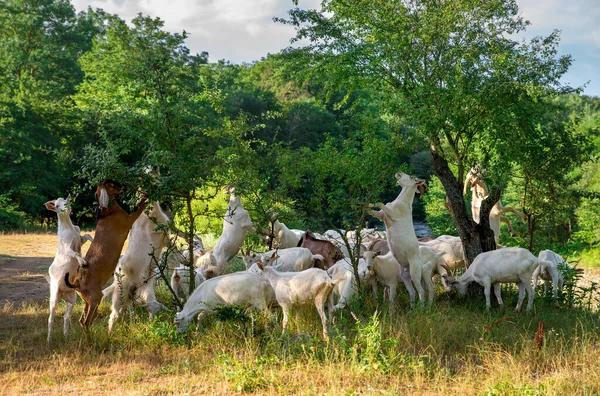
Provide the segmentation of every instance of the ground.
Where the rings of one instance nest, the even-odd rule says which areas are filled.
[[[17,305],[25,300],[41,301],[49,297],[49,285],[45,278],[48,274],[48,269],[52,263],[57,247],[57,234],[6,234],[0,236],[0,307],[7,301]],[[83,246],[83,254],[87,251],[89,243]]]

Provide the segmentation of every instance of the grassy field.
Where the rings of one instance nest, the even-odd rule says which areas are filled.
[[[194,324],[187,334],[178,335],[172,322],[174,312],[163,312],[155,322],[148,322],[146,312],[140,306],[129,310],[111,335],[107,335],[107,321],[110,310],[106,301],[101,307],[102,317],[85,333],[76,322],[83,306],[80,301],[74,310],[72,332],[66,341],[62,334],[62,317],[65,307],[61,303],[51,344],[47,344],[47,300],[27,301],[17,304],[7,302],[0,309],[0,394],[103,394],[117,392],[124,395],[201,394],[406,394],[416,392],[423,394],[600,394],[600,318],[598,314],[596,288],[592,285],[585,289],[577,289],[579,296],[573,307],[554,308],[549,297],[536,296],[534,313],[515,314],[516,290],[503,286],[504,308],[494,307],[488,314],[483,298],[463,299],[440,292],[433,307],[410,309],[406,294],[400,293],[398,311],[390,316],[385,305],[371,300],[368,293],[336,316],[328,344],[320,339],[320,322],[314,308],[300,309],[290,324],[291,333],[281,336],[281,313],[276,309],[277,319],[274,323],[260,314],[248,314],[231,308],[206,319],[199,330]],[[20,248],[9,242],[10,252],[0,235],[0,254],[18,259]],[[40,256],[44,255],[42,244],[52,246],[48,258],[54,254],[55,244],[46,241],[47,237],[36,240]],[[158,299],[164,302],[171,301],[164,287],[158,287]]]

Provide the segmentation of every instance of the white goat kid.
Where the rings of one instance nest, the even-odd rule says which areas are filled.
[[[112,285],[103,290],[104,297],[108,297],[112,292],[112,311],[108,323],[108,331],[112,330],[123,308],[135,298],[140,298],[147,309],[151,320],[162,309],[168,310],[165,306],[157,301],[154,290],[155,273],[156,268],[153,264],[153,257],[158,260],[161,256],[167,242],[168,236],[164,230],[159,230],[157,224],[166,225],[171,221],[162,210],[157,200],[148,214],[142,213],[134,223],[129,234],[129,240],[127,248],[124,254],[119,260],[114,275],[114,280]]]
[[[474,166],[467,175],[464,184],[463,195],[466,195],[469,184],[471,184],[472,197],[471,202],[472,216],[474,221],[478,224],[480,223],[480,208],[482,203],[489,195],[489,191],[482,177],[482,172],[478,166]],[[511,225],[510,220],[501,214],[510,212],[516,215],[524,221],[526,220],[526,215],[511,207],[503,207],[499,200],[491,209],[489,217],[490,227],[494,234],[496,244],[499,245],[500,223],[504,222],[507,226],[512,236],[515,232]]]
[[[550,262],[539,259],[526,249],[520,248],[502,248],[492,251],[484,252],[478,255],[463,275],[456,280],[449,279],[450,286],[458,290],[461,295],[466,294],[468,283],[476,282],[483,286],[486,300],[486,308],[490,309],[490,296],[492,285],[499,305],[503,304],[501,296],[501,283],[518,283],[519,296],[516,312],[521,310],[526,291],[528,295],[527,311],[532,310],[534,297],[531,281],[533,273],[539,265],[544,269],[551,266]]]
[[[398,262],[405,256],[410,266],[410,276],[419,295],[422,305],[425,301],[425,292],[421,284],[422,261],[417,238],[414,229],[412,217],[412,203],[416,192],[419,187],[422,196],[425,186],[425,180],[415,178],[401,172],[395,174],[398,184],[402,185],[402,190],[395,200],[387,204],[379,203],[371,207],[379,207],[381,211],[377,211],[369,210],[370,214],[384,221],[386,228],[387,239],[391,252]]]
[[[268,307],[274,298],[274,294],[272,289],[268,282],[261,276],[254,273],[243,271],[220,276],[206,280],[197,287],[189,298],[181,311],[176,314],[175,321],[179,333],[186,332],[192,319],[197,315],[199,324],[205,315],[213,313],[215,308],[220,306],[235,305],[247,306],[262,311],[268,312]]]
[[[77,297],[75,290],[66,286],[64,282],[64,276],[67,272],[76,273],[78,266],[84,264],[84,260],[81,254],[81,246],[87,241],[91,241],[92,237],[87,234],[81,237],[79,227],[73,225],[70,219],[71,209],[67,200],[63,198],[58,199],[46,202],[45,205],[47,209],[57,213],[58,223],[58,245],[55,257],[49,269],[50,299],[50,313],[48,321],[48,342],[50,342],[55,312],[60,297],[66,302],[67,306],[66,312],[64,316],[64,335],[68,336],[69,319]]]
[[[324,312],[324,306],[327,303],[330,318],[333,311],[332,293],[334,286],[341,280],[332,280],[325,270],[315,268],[310,268],[301,272],[280,272],[270,267],[259,264],[263,271],[263,276],[270,284],[275,292],[276,299],[283,311],[283,326],[282,334],[284,334],[288,324],[289,312],[295,304],[301,304],[314,303],[322,322],[323,332],[323,339],[328,340],[328,330],[329,322]]]
[[[353,298],[356,293],[356,280],[352,265],[345,260],[340,260],[327,270],[327,272],[333,280],[338,281],[333,290],[333,295],[338,297],[337,303],[333,307],[332,312],[344,308]]]

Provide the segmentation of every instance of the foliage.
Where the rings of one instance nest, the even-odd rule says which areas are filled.
[[[441,183],[438,178],[432,178],[432,179],[428,186],[427,194],[425,194],[423,198],[425,202],[425,209],[427,216],[427,223],[436,237],[442,235],[456,235],[456,228],[451,216],[444,204],[446,196]]]
[[[6,196],[0,195],[0,231],[8,231],[22,229],[25,225],[26,221],[26,217],[25,213],[18,211],[14,204],[11,204],[9,200]]]
[[[513,170],[513,163],[556,148],[554,137],[559,137],[563,130],[535,128],[545,115],[547,107],[543,96],[572,91],[570,87],[562,87],[559,80],[571,63],[570,56],[557,57],[559,34],[555,31],[548,37],[516,42],[508,37],[526,29],[528,22],[520,18],[515,0],[496,0],[483,3],[466,0],[455,0],[441,3],[434,0],[423,0],[408,2],[369,1],[342,2],[327,0],[322,2],[320,10],[291,9],[289,20],[278,20],[297,28],[296,41],[304,40],[309,43],[297,50],[289,50],[293,57],[313,66],[311,73],[327,75],[329,86],[369,87],[386,93],[390,112],[408,121],[430,144],[435,173],[444,186],[456,225],[466,244],[465,249],[469,262],[481,251],[494,245],[488,243],[493,236],[483,221],[481,228],[469,220],[461,188],[466,168],[476,163],[488,168],[492,202],[482,208],[484,219],[506,185]],[[450,163],[457,167],[457,173],[450,172]]]
[[[76,15],[70,2],[62,0],[10,0],[0,3],[0,98],[0,190],[16,205],[18,210],[39,219],[45,210],[42,204],[50,198],[58,198],[67,187],[72,169],[66,156],[60,156],[56,153],[72,153],[77,144],[77,136],[69,110],[72,104],[69,98],[83,74],[78,64],[78,57],[90,47],[91,36],[97,31],[88,18],[93,18],[93,13]]]

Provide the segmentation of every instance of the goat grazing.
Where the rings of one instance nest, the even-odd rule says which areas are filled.
[[[572,267],[559,255],[551,250],[543,250],[538,255],[538,259],[549,262],[551,264],[544,267],[540,266],[533,272],[533,290],[535,291],[539,282],[539,278],[544,279],[544,291],[547,291],[547,283],[552,281],[553,287],[553,296],[556,306],[559,306],[557,289],[562,291],[564,284],[564,278],[562,273],[559,269],[558,266],[562,264],[567,268],[574,269],[577,271],[583,271],[583,269],[577,269],[576,267],[578,263]]]
[[[182,310],[176,314],[175,321],[179,333],[187,331],[190,323],[194,316],[198,315],[199,324],[205,315],[213,312],[216,307],[228,305],[238,305],[249,306],[255,309],[263,311],[268,311],[268,307],[274,300],[274,294],[273,290],[269,284],[263,277],[254,273],[243,271],[220,276],[206,280],[197,287],[186,302]]]
[[[465,295],[469,283],[476,282],[483,286],[486,300],[486,308],[490,309],[490,294],[492,285],[499,305],[503,304],[501,296],[500,283],[518,283],[519,297],[516,312],[520,311],[523,303],[526,291],[528,295],[527,311],[532,310],[534,297],[531,281],[533,273],[537,267],[541,266],[543,271],[553,263],[539,259],[526,249],[520,248],[502,248],[492,251],[484,252],[478,255],[463,275],[454,281],[450,276],[447,281],[450,286],[458,291],[460,295]]]
[[[72,289],[67,287],[64,281],[64,275],[69,272],[75,272],[78,266],[85,263],[81,255],[81,246],[87,241],[93,241],[92,237],[87,234],[81,237],[79,227],[73,225],[70,219],[71,208],[67,200],[63,198],[59,198],[55,200],[46,202],[45,205],[47,209],[57,213],[58,221],[58,245],[55,257],[49,269],[50,297],[50,313],[48,321],[48,342],[50,342],[55,312],[60,297],[66,302],[67,306],[66,312],[64,316],[64,327],[63,331],[66,338],[68,333],[69,319],[74,305],[76,301],[76,292]]]
[[[65,274],[64,279],[67,286],[76,290],[85,303],[85,306],[79,321],[82,326],[86,328],[90,326],[97,315],[97,310],[103,296],[102,287],[110,278],[113,274],[119,259],[124,243],[133,224],[142,213],[147,204],[147,198],[143,198],[134,211],[130,215],[116,203],[115,197],[123,193],[121,185],[115,181],[106,180],[99,184],[96,191],[96,196],[99,204],[97,225],[94,239],[85,257],[85,263],[78,267],[78,271],[73,281],[69,281],[69,271]]]
[[[337,304],[333,305],[332,312],[333,312],[346,306],[352,299],[356,293],[356,284],[354,272],[351,264],[349,264],[345,259],[339,261],[327,270],[327,272],[334,281],[338,281],[333,290],[333,295],[338,297]]]
[[[474,166],[469,172],[466,177],[464,185],[463,194],[466,195],[469,184],[471,185],[472,196],[471,201],[472,216],[474,221],[478,224],[480,223],[480,210],[481,204],[489,195],[489,191],[482,177],[482,172],[478,166]],[[507,226],[511,235],[515,235],[515,231],[512,227],[509,219],[501,214],[510,212],[516,215],[524,221],[526,220],[526,215],[511,207],[503,207],[500,201],[497,201],[491,209],[489,216],[490,227],[494,234],[496,244],[499,245],[500,223],[504,222]]]
[[[386,227],[386,233],[390,250],[398,263],[405,257],[410,266],[410,276],[419,295],[422,305],[425,300],[425,292],[421,284],[422,261],[418,241],[414,229],[412,218],[412,201],[418,188],[423,195],[426,184],[424,180],[415,178],[401,172],[396,172],[395,177],[402,188],[401,192],[395,200],[384,205],[380,202],[370,207],[380,207],[380,211],[369,210],[370,214],[384,222]]]
[[[309,230],[307,230],[300,239],[297,246],[307,248],[314,254],[323,256],[324,260],[320,263],[315,263],[316,267],[326,270],[338,261],[344,258],[342,251],[334,244],[330,241],[319,239]]]
[[[167,243],[168,236],[166,232],[157,228],[157,224],[166,225],[171,221],[162,210],[158,201],[157,201],[148,215],[142,213],[134,223],[131,229],[127,248],[123,256],[119,260],[114,274],[114,283],[103,291],[104,298],[112,293],[112,310],[108,324],[108,331],[112,331],[114,325],[123,307],[137,296],[141,298],[150,315],[150,320],[161,309],[167,308],[156,300],[154,289],[155,266],[153,264],[153,258],[159,259]],[[157,219],[155,223],[152,218]]]

